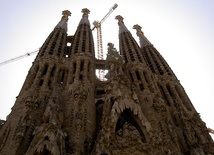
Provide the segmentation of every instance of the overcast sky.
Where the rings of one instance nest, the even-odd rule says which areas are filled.
[[[69,9],[72,13],[68,23],[68,35],[73,35],[82,16],[81,9],[88,8],[91,12],[89,19],[92,25],[94,20],[101,20],[103,16],[107,13],[112,6],[117,3],[118,7],[102,25],[104,53],[106,51],[108,41],[114,43],[118,50],[118,26],[114,16],[121,15],[124,17],[124,23],[131,32],[135,39],[138,41],[135,30],[132,29],[133,25],[140,24],[145,35],[163,56],[170,66],[185,89],[189,97],[196,109],[201,115],[202,119],[206,122],[207,126],[214,129],[213,113],[214,105],[214,71],[213,67],[214,51],[214,1],[212,0],[126,0],[109,0],[107,1],[97,0],[18,0],[0,0],[0,48],[0,62],[16,57],[39,48],[43,43],[58,22],[61,18],[61,11]],[[15,98],[19,93],[28,71],[32,64],[36,55],[29,57],[4,65],[0,66],[0,118],[4,120],[10,112],[11,108],[15,102]],[[95,43],[96,41],[96,32],[93,32]]]

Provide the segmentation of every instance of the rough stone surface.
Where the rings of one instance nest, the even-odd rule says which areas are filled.
[[[120,50],[115,49],[112,43],[109,44],[107,59],[100,61],[96,60],[92,34],[88,18],[89,10],[83,9],[83,16],[81,20],[74,36],[67,36],[66,27],[68,18],[63,16],[63,21],[58,24],[48,37],[42,46],[28,74],[10,114],[5,122],[0,119],[0,155],[7,155],[114,155],[209,155],[214,154],[214,144],[206,126],[193,106],[184,89],[164,59],[152,44],[144,44],[140,48],[128,30],[125,26],[121,16],[118,16],[119,24],[120,29],[127,29],[127,31],[120,31],[119,36]],[[109,70],[106,76],[107,81],[100,81],[95,74],[95,70],[104,67]],[[137,36],[146,38],[138,28]],[[72,43],[69,47],[67,42]]]

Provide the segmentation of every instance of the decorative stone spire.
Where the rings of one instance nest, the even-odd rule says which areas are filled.
[[[82,9],[82,14],[83,12],[82,18],[79,24],[86,24],[90,26],[90,23],[88,19],[88,15],[90,14],[90,10],[86,8]]]
[[[133,29],[136,29],[137,32],[136,33],[139,38],[140,42],[140,46],[143,47],[148,45],[152,45],[149,40],[145,37],[143,31],[142,33],[141,26],[137,24],[133,26]]]
[[[124,18],[120,15],[119,15],[114,18],[118,20],[119,29],[119,33],[128,32],[129,32],[129,31],[124,24],[123,20]]]
[[[117,50],[116,49],[115,47],[114,49],[114,44],[109,42],[107,45],[108,45],[108,51],[106,60],[107,66],[108,67],[109,67],[113,64],[116,64],[120,66],[121,65],[124,63],[123,57],[120,55],[119,54]]]
[[[68,10],[64,10],[62,13],[63,16],[62,17],[60,22],[56,25],[55,30],[57,28],[61,28],[65,30],[67,33],[67,26],[68,16],[71,16],[71,12]]]

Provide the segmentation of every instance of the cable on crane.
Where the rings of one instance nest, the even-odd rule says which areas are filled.
[[[27,52],[27,53],[14,58],[4,61],[0,63],[0,66],[7,64],[11,62],[13,62],[26,57],[30,56],[39,52],[39,49],[35,49],[37,50],[33,50],[32,52]]]

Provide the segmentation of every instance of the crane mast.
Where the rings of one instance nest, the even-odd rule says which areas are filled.
[[[100,22],[99,21],[95,21],[93,22],[94,28],[93,26],[92,32],[96,27],[97,31],[97,46],[98,58],[99,60],[103,60],[103,51],[102,36],[102,32],[101,25],[108,17],[117,7],[119,5],[115,4],[110,8],[110,9],[108,13],[102,18]],[[104,70],[100,70],[99,69],[98,74],[99,79],[103,81],[104,79]]]

